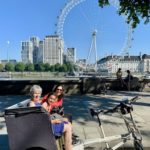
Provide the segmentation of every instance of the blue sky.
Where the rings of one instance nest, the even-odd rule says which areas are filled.
[[[43,40],[46,35],[54,34],[56,30],[57,16],[59,16],[65,4],[69,0],[0,0],[0,59],[7,59],[7,51],[10,59],[17,59],[19,62],[21,59],[21,41],[28,40],[30,36],[36,36]],[[116,8],[112,6],[101,9],[98,6],[97,0],[86,0],[86,1],[78,5],[71,10],[67,16],[64,24],[63,33],[64,38],[66,47],[75,47],[77,51],[77,58],[87,58],[91,43],[92,39],[92,33],[96,28],[97,32],[97,48],[98,58],[112,53],[115,54],[120,54],[123,46],[127,37],[127,32],[128,30],[123,17],[118,15],[116,12]],[[138,55],[140,52],[150,54],[150,23],[144,26],[142,21],[141,24],[134,30],[133,37],[132,46],[129,50],[130,55]],[[10,41],[9,45],[7,41]],[[94,57],[94,53],[92,57]]]

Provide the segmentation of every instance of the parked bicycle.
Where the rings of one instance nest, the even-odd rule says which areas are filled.
[[[142,143],[142,137],[140,132],[133,118],[132,113],[133,109],[133,105],[131,105],[139,99],[138,95],[130,100],[127,100],[129,99],[120,102],[120,104],[111,109],[103,110],[95,108],[90,109],[90,114],[91,112],[92,117],[96,116],[98,120],[99,126],[103,137],[101,138],[90,139],[82,141],[76,146],[74,146],[74,150],[84,150],[84,148],[90,145],[97,143],[105,143],[105,148],[102,150],[115,150],[124,145],[127,141],[132,140],[135,150],[142,150],[144,149]],[[101,122],[101,114],[107,114],[110,113],[119,113],[125,124],[127,128],[127,133],[118,135],[110,136],[106,136],[105,133],[103,126]],[[116,140],[120,140],[118,143],[111,147],[109,143],[110,142],[114,141]]]

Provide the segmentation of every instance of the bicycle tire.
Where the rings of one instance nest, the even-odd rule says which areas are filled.
[[[135,150],[144,150],[144,148],[141,142],[142,141],[136,140],[134,142],[134,146]]]

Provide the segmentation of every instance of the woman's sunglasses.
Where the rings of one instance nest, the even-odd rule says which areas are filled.
[[[64,91],[61,89],[57,89],[57,91]]]

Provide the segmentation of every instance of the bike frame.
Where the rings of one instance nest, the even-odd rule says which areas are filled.
[[[129,122],[129,118],[128,120],[125,114],[124,116],[122,113],[118,111],[118,112],[123,120],[124,120],[126,126],[128,131],[126,134],[122,134],[111,136],[106,136],[105,133],[103,126],[101,123],[101,121],[99,115],[97,115],[97,117],[99,124],[100,129],[102,133],[103,138],[102,136],[102,138],[89,139],[81,141],[81,143],[78,143],[80,144],[74,146],[73,150],[84,150],[84,147],[97,143],[105,143],[106,147],[105,146],[106,150],[108,149],[115,150],[122,146],[123,145],[129,140],[133,140],[134,142],[135,138],[139,140],[142,141],[142,137],[139,130],[138,129],[133,119],[131,111],[129,114],[130,120]],[[121,141],[112,147],[110,147],[108,142],[111,142],[116,140],[121,140]],[[137,135],[134,134],[135,130],[136,130],[139,135],[140,138],[138,139],[138,137],[134,137]],[[130,125],[131,124],[133,125]]]

